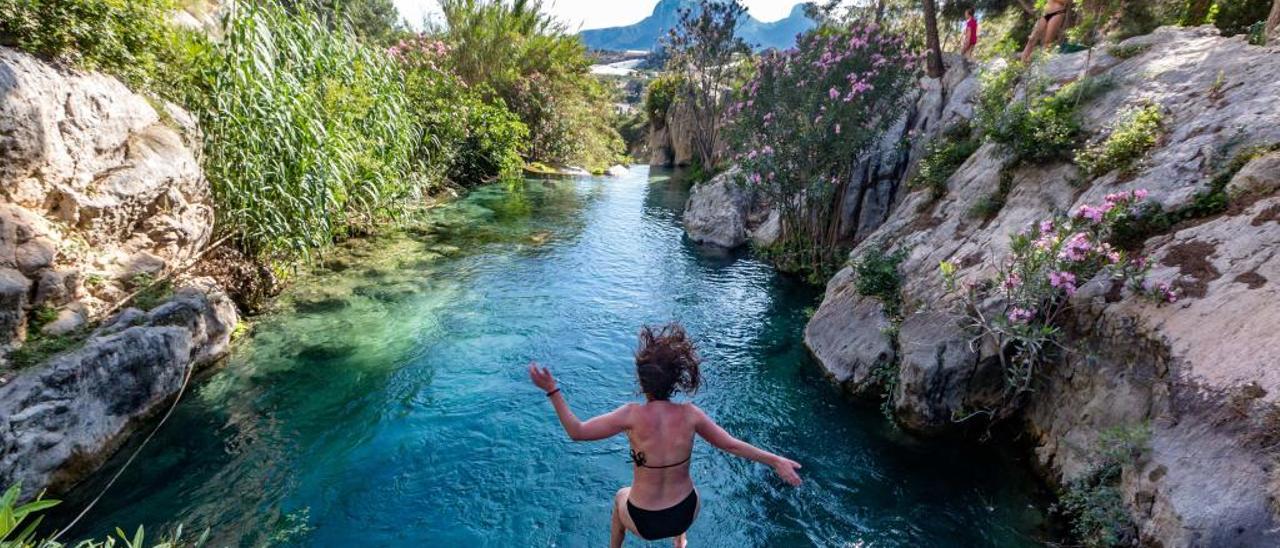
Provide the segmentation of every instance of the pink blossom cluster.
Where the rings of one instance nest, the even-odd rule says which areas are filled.
[[[442,41],[422,34],[409,38],[403,39],[387,49],[388,54],[395,59],[403,63],[416,63],[431,69],[438,70],[437,62],[445,57],[450,51],[449,45]]]

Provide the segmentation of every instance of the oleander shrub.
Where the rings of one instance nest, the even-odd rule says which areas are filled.
[[[851,180],[860,155],[874,144],[888,126],[900,117],[918,72],[919,59],[901,35],[888,33],[873,24],[854,23],[823,25],[799,37],[795,50],[765,52],[758,60],[755,74],[742,88],[728,115],[734,120],[729,132],[736,154],[735,161],[742,167],[740,181],[779,208],[783,234],[774,250],[780,266],[822,280],[843,260],[837,231],[830,230],[835,214],[831,206],[838,191]]]
[[[1152,103],[1131,109],[1121,114],[1119,120],[1105,138],[1090,144],[1076,153],[1075,162],[1089,177],[1096,177],[1117,170],[1127,173],[1133,169],[1148,152],[1157,145],[1163,133],[1164,123],[1164,113],[1159,105]]]
[[[1131,257],[1111,243],[1117,227],[1149,211],[1144,205],[1146,190],[1110,194],[1102,205],[1085,205],[1069,216],[1047,219],[1011,237],[1009,257],[997,266],[999,272],[991,279],[956,287],[956,265],[945,261],[940,266],[947,287],[958,294],[957,307],[982,342],[1003,350],[998,355],[1006,383],[1001,403],[994,408],[976,411],[972,416],[1004,417],[1017,407],[1023,395],[1031,391],[1042,369],[1060,358],[1064,343],[1060,325],[1071,306],[1071,299],[1083,284],[1102,275],[1127,286],[1133,294],[1161,302],[1175,302],[1178,295],[1166,284],[1154,286],[1146,282],[1147,265],[1144,259]]]

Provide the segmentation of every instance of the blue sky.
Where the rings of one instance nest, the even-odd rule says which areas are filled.
[[[572,30],[610,27],[634,23],[649,15],[658,0],[544,0],[552,13],[568,25]],[[753,16],[763,21],[772,21],[784,18],[800,0],[741,0]],[[438,0],[393,0],[403,17],[417,28],[423,19],[438,13]]]

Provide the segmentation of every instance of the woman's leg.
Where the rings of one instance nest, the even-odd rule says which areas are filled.
[[[631,532],[638,535],[635,531],[635,527],[627,511],[626,504],[631,487],[623,487],[617,491],[614,498],[611,525],[611,531],[610,548],[621,548],[627,531]]]
[[[1056,43],[1058,38],[1058,34],[1066,20],[1067,15],[1065,10],[1053,17],[1046,25],[1044,41],[1044,48],[1051,49]]]
[[[1033,54],[1041,39],[1045,31],[1046,23],[1043,17],[1038,17],[1035,25],[1029,37],[1021,59],[1023,63],[1029,63]]]
[[[687,544],[687,531],[674,538],[674,548],[686,548]],[[694,514],[694,521],[696,521],[698,514],[699,514],[702,500],[700,492],[698,492],[698,499]],[[695,487],[695,492],[697,491]]]

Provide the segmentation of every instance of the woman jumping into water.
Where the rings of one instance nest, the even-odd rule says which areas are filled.
[[[791,485],[798,486],[802,482],[796,471],[801,467],[799,463],[757,448],[733,437],[692,403],[672,403],[669,398],[678,391],[691,396],[700,386],[699,359],[682,326],[673,323],[656,330],[646,327],[640,331],[639,346],[635,354],[636,373],[646,400],[643,404],[628,403],[611,412],[582,422],[573,414],[550,371],[533,363],[528,366],[532,382],[546,392],[566,433],[575,441],[601,440],[625,432],[630,440],[633,483],[617,491],[613,502],[610,547],[621,547],[627,530],[647,541],[674,537],[674,547],[684,548],[687,532],[700,510],[699,496],[690,476],[689,467],[695,432],[717,449],[771,466],[777,475]]]

